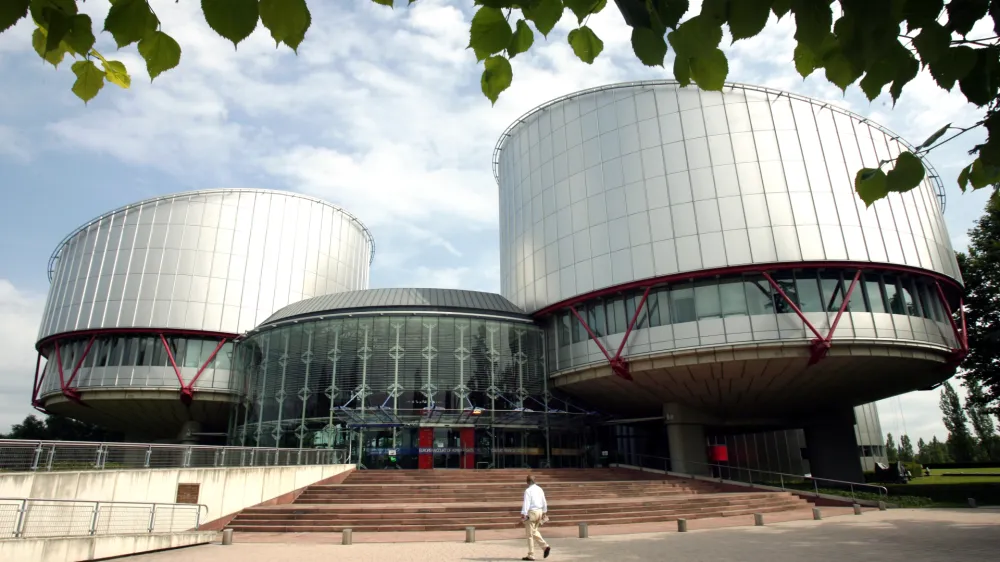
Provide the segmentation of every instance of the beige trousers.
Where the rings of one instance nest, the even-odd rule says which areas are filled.
[[[528,556],[533,558],[535,542],[537,542],[541,548],[545,549],[549,545],[540,534],[539,529],[544,513],[540,510],[531,510],[528,514],[528,518],[524,523],[526,531],[526,536],[528,544]]]

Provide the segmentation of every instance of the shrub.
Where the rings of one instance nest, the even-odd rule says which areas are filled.
[[[929,498],[936,502],[946,503],[965,504],[968,498],[975,498],[978,504],[985,505],[1000,505],[1000,483],[986,482],[982,483],[930,484],[890,484],[885,486],[889,490],[890,502],[894,496],[915,496]]]

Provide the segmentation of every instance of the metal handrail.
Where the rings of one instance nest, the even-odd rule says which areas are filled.
[[[197,445],[58,441],[38,440],[12,440],[0,439],[0,471],[31,471],[134,469],[167,468],[205,468],[344,464],[347,458],[344,450],[320,448],[308,449]]]
[[[157,532],[173,532],[192,529],[184,519],[177,520],[176,513],[194,511],[193,530],[200,530],[202,509],[208,514],[209,508],[206,504],[180,503],[54,499],[48,498],[12,498],[0,497],[0,516],[2,516],[4,505],[17,505],[16,516],[12,522],[4,517],[0,518],[0,538],[24,538],[28,536],[91,536],[109,534],[151,534]],[[113,513],[114,508],[148,508],[149,514],[142,531],[135,531],[138,520],[133,512],[123,520],[128,524],[126,531],[114,526],[115,520]],[[56,503],[55,520],[47,516],[45,508]],[[161,514],[168,513],[164,515],[165,523],[158,526],[157,511]],[[72,507],[84,507],[84,511],[77,511]],[[86,521],[86,529],[82,524]]]
[[[888,497],[888,489],[883,486],[865,483],[859,483],[827,478],[817,477],[749,468],[693,461],[680,461],[686,465],[695,465],[720,469],[718,480],[725,480],[721,476],[723,469],[730,473],[737,472],[759,473],[778,477],[778,485],[783,490],[789,489],[798,490],[797,488],[785,488],[785,478],[813,481],[813,491],[816,496],[820,495],[819,487],[821,482],[831,483],[836,485],[849,487],[851,498],[855,500],[855,487],[872,489],[876,491],[880,497]],[[616,453],[622,460],[632,457],[640,461],[645,458],[663,461],[664,471],[695,476],[703,476],[695,473],[673,470],[671,458],[642,454],[628,454]],[[753,487],[752,476],[748,482]],[[637,466],[641,469],[645,467],[641,463]],[[740,481],[732,478],[728,480]]]

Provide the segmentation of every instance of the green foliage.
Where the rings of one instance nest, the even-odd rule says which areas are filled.
[[[789,14],[795,21],[793,65],[804,78],[821,69],[828,81],[845,90],[856,84],[870,101],[887,91],[895,103],[923,65],[941,89],[952,91],[956,84],[968,101],[984,109],[983,120],[960,129],[960,133],[979,126],[987,128],[987,140],[972,151],[974,159],[961,170],[958,179],[961,189],[995,187],[1000,183],[1000,37],[970,37],[971,30],[981,21],[989,21],[1000,36],[1000,0],[894,0],[890,1],[828,0],[703,0],[699,14],[692,13],[689,0],[615,0],[615,5],[631,28],[632,47],[638,61],[648,66],[664,66],[673,50],[673,73],[679,84],[719,91],[728,77],[729,63],[720,45],[726,29],[734,42],[753,38],[766,28],[772,13],[779,19]],[[567,38],[574,53],[589,65],[603,52],[603,42],[587,24],[588,17],[607,8],[608,0],[472,0],[478,8],[471,23],[469,46],[484,66],[483,92],[493,103],[508,85],[506,68],[493,58],[509,59],[529,51],[535,43],[531,26],[547,38],[567,10],[580,26],[570,31]],[[84,62],[100,56],[93,50],[94,35],[89,17],[77,13],[78,0],[3,0],[0,4],[0,33],[29,15],[37,25],[31,44],[42,59],[56,66],[68,55]],[[262,23],[278,45],[285,44],[296,53],[313,21],[306,0],[200,0],[207,25],[237,46]],[[151,79],[180,64],[181,48],[162,27],[148,0],[109,0],[112,5],[103,24],[119,48],[137,43]],[[944,127],[913,152],[906,152],[894,162],[882,162],[878,169],[862,169],[855,177],[855,188],[868,206],[889,193],[912,190],[924,178],[920,157],[935,146],[948,127]],[[75,91],[92,96],[97,79],[94,69],[103,72],[103,79],[123,86],[131,83],[123,66],[103,64],[77,66],[86,79]],[[393,0],[371,0],[376,4],[393,7]]]
[[[481,87],[484,94],[488,98],[494,103],[498,98],[500,93],[510,86],[513,77],[512,68],[508,59],[498,56],[493,56],[486,59],[484,66],[484,70],[481,79]]]
[[[913,445],[910,438],[905,434],[900,437],[900,443],[897,456],[900,461],[907,463],[907,467],[915,477],[922,468],[915,460],[915,453]]]
[[[891,433],[888,433],[886,439],[885,445],[887,454],[887,460],[891,463],[895,463],[898,459],[898,451],[897,446]]]
[[[27,416],[21,423],[12,425],[10,433],[6,434],[0,434],[0,439],[53,440],[106,442],[123,441],[123,435],[105,430],[98,426],[77,421],[66,417],[49,414],[44,421],[33,415]]]
[[[976,445],[968,427],[966,414],[959,397],[950,383],[946,381],[943,385],[940,398],[940,407],[943,416],[942,420],[948,432],[946,444],[951,457],[955,462],[968,462],[976,460],[977,456]]]
[[[887,485],[891,502],[895,496],[914,496],[927,498],[935,502],[966,505],[968,497],[975,498],[980,505],[992,505],[1000,504],[1000,484],[987,482],[979,483],[945,483],[921,484],[919,478],[915,482],[908,484],[891,484]]]
[[[73,93],[86,102],[94,98],[104,85],[105,73],[98,69],[92,60],[76,61],[72,66],[72,70],[77,78],[72,88]]]

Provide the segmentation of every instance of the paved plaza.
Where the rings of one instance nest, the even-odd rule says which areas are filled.
[[[548,529],[553,551],[548,561],[711,561],[728,560],[754,562],[840,562],[847,560],[878,562],[977,561],[995,559],[1000,545],[1000,509],[966,509],[866,511],[863,515],[831,515],[818,522],[803,519],[770,523],[764,527],[742,526],[721,528],[713,524],[692,525],[689,533],[668,532],[615,535],[594,534],[599,528],[592,528],[592,538],[581,540],[562,530]],[[357,543],[348,547],[332,542],[330,535],[309,535],[258,537],[256,542],[242,541],[230,546],[214,544],[132,557],[135,562],[205,562],[223,560],[243,562],[326,562],[330,560],[359,562],[478,561],[520,560],[526,550],[524,540],[480,540],[474,544],[465,544],[457,532],[454,540],[437,542]],[[427,537],[412,537],[426,541]]]

